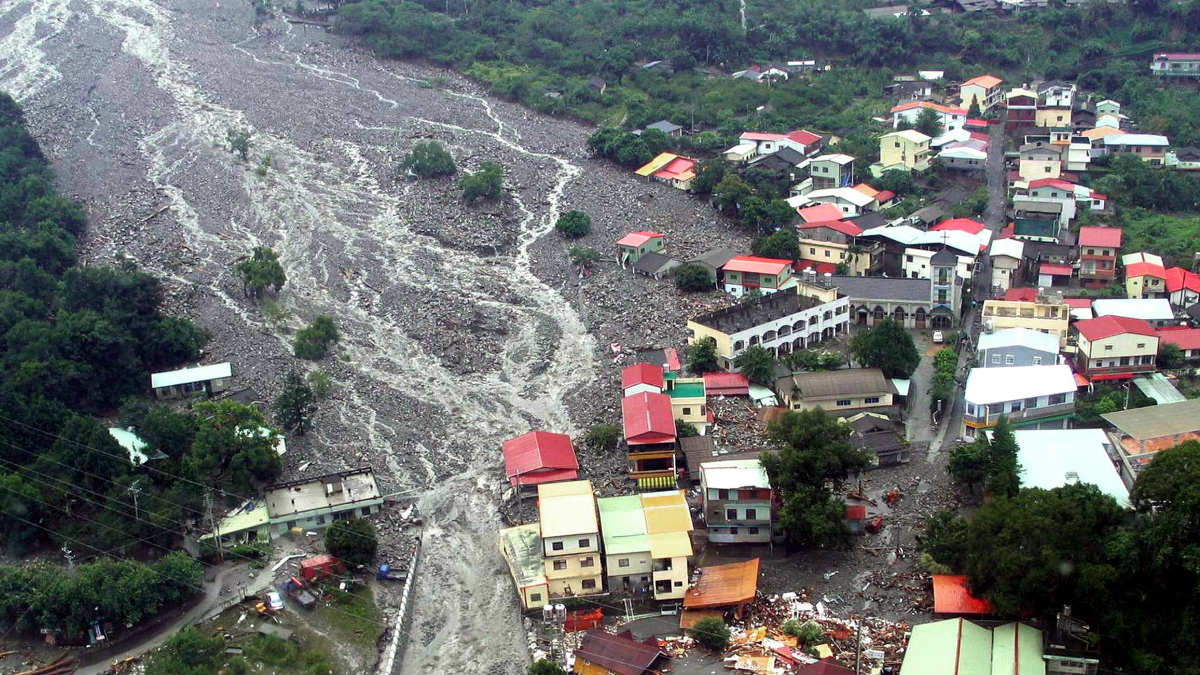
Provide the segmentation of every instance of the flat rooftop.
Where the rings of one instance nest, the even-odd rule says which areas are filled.
[[[1100,416],[1122,432],[1138,440],[1144,440],[1171,435],[1183,434],[1200,431],[1200,399],[1193,399],[1180,402],[1163,404],[1140,408],[1118,411]]]
[[[499,534],[499,544],[515,582],[520,589],[547,583],[544,573],[543,550],[538,523],[531,523],[501,530]]]
[[[720,310],[699,315],[692,321],[727,334],[733,334],[818,306],[821,301],[809,296],[802,296],[793,290],[786,290],[773,293]]]
[[[366,467],[301,481],[296,481],[275,485],[266,491],[266,506],[272,519],[314,510],[339,507],[348,504],[380,499],[381,495],[371,469]]]

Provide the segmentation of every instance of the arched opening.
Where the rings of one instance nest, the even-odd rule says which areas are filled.
[[[881,306],[877,305],[874,309],[872,314],[875,321],[879,321],[883,320],[886,314],[885,309]]]
[[[823,314],[823,320],[829,320],[833,317],[833,312],[831,311],[825,311]]]
[[[809,318],[808,323],[809,326],[815,325],[818,321],[818,317],[814,316]]]
[[[777,349],[780,356],[785,355],[790,353],[791,349],[790,343],[785,341],[780,344]]]
[[[897,322],[903,325],[906,318],[906,313],[904,307],[898,305],[893,312],[893,319]]]
[[[735,351],[742,351],[745,347],[745,343],[742,339],[734,342],[733,349]]]
[[[749,339],[749,345],[752,346],[757,345],[759,344],[759,340],[758,336],[751,336]]]
[[[950,317],[942,314],[937,314],[931,318],[931,324],[933,329],[947,329],[951,327],[952,323]]]
[[[923,307],[919,307],[914,314],[914,322],[916,327],[920,328],[924,328],[926,325],[926,312]]]
[[[778,328],[778,337],[783,337],[791,334],[792,330],[790,325],[784,325]]]
[[[776,339],[777,335],[776,331],[770,330],[763,333],[762,340],[764,343]]]
[[[804,337],[796,337],[792,342],[793,348],[797,350],[804,349],[805,345]]]
[[[792,324],[792,330],[797,331],[801,330],[805,326],[805,322],[802,318]]]
[[[868,320],[868,312],[866,308],[858,308],[857,323],[861,325],[866,325]]]

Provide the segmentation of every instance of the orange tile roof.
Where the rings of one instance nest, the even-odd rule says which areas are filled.
[[[686,592],[684,600],[684,609],[696,609],[737,605],[753,600],[756,593],[760,559],[754,558],[744,562],[699,568],[701,573],[695,585]]]
[[[986,89],[990,89],[1000,85],[1003,81],[1002,79],[992,75],[987,74],[972,78],[963,83],[963,86],[972,85],[980,86]]]
[[[915,102],[910,102],[898,105],[891,108],[891,113],[900,112],[916,108],[929,108],[942,113],[962,115],[966,115],[967,110],[962,108],[955,108],[926,101],[917,101]]]

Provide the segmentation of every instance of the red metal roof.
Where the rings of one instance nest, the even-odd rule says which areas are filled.
[[[1121,247],[1122,233],[1122,228],[1117,228],[1089,226],[1079,228],[1078,241],[1081,246],[1097,246],[1115,248]]]
[[[880,190],[875,196],[876,200],[879,204],[883,204],[889,201],[895,197],[895,195],[892,191],[888,190]]]
[[[981,132],[972,131],[968,133],[970,139],[982,141],[987,142],[990,140],[988,134]]]
[[[1039,274],[1044,274],[1054,276],[1071,276],[1072,272],[1072,265],[1064,264],[1042,263],[1039,268]]]
[[[1089,380],[1085,377],[1077,373],[1073,373],[1077,387],[1082,387],[1087,386],[1090,384]]]
[[[625,440],[630,445],[642,445],[673,442],[675,438],[675,428],[669,395],[642,392],[622,399],[622,412]]]
[[[1092,298],[1084,298],[1064,298],[1062,302],[1072,308],[1091,308]]]
[[[749,382],[747,376],[741,373],[719,372],[710,372],[703,375],[704,384],[707,395],[748,395]]]
[[[974,118],[967,118],[965,125],[971,127],[979,127],[986,128],[989,124],[988,120],[984,119]],[[987,140],[986,136],[985,138],[979,140]]]
[[[977,234],[986,228],[984,224],[972,219],[966,218],[953,218],[942,222],[930,228],[930,231],[938,231],[955,230],[967,232],[971,234]]]
[[[803,230],[825,228],[831,229],[850,236],[857,236],[863,233],[862,228],[851,222],[838,219],[825,221],[806,222],[797,229]]]
[[[664,348],[664,353],[666,360],[666,370],[673,372],[681,370],[681,361],[679,357],[678,352],[675,348]]]
[[[1002,79],[990,74],[979,75],[964,82],[962,86],[975,85],[990,89],[1000,85],[1003,81]]]
[[[1013,238],[1015,231],[1015,223],[1011,222],[1003,228],[997,238],[1000,239]]]
[[[1166,284],[1168,291],[1172,293],[1180,291],[1184,289],[1200,292],[1200,276],[1183,268],[1178,267],[1174,267],[1165,270],[1166,278]]]
[[[638,247],[655,238],[665,237],[665,235],[660,233],[649,231],[638,231],[626,235],[618,240],[617,244],[627,246]]]
[[[808,207],[798,209],[797,212],[806,223],[813,223],[835,221],[840,220],[843,215],[841,211],[837,206],[828,203],[824,203]]]
[[[788,139],[806,146],[813,144],[820,140],[820,136],[806,130],[796,130],[789,132],[786,136]]]
[[[865,520],[867,516],[867,511],[865,505],[860,504],[846,505],[846,519],[851,520]]]
[[[968,588],[966,575],[933,575],[934,612],[941,614],[988,614],[993,610],[988,600],[973,596]]]
[[[1161,330],[1157,332],[1160,339],[1160,343],[1170,343],[1175,345],[1184,350],[1189,350],[1200,349],[1200,329],[1192,328],[1181,328],[1177,327],[1172,330]]]
[[[1088,340],[1092,341],[1126,333],[1153,336],[1157,336],[1157,331],[1145,321],[1140,319],[1110,315],[1075,322],[1075,327],[1080,334]]]
[[[1107,195],[1092,191],[1090,194],[1090,198],[1094,200],[1099,200],[1104,201],[1108,199]]]
[[[1161,266],[1153,263],[1143,262],[1137,262],[1129,265],[1125,267],[1125,278],[1130,278],[1144,276],[1151,276],[1156,278],[1167,279],[1167,271]]]
[[[746,272],[762,274],[780,274],[791,265],[791,261],[782,259],[776,259],[751,256],[736,256],[728,261],[722,268],[724,271]]]
[[[634,640],[630,630],[615,636],[601,629],[591,629],[584,634],[581,645],[575,652],[576,657],[617,675],[641,675],[651,669],[656,659],[663,654],[652,638],[645,643]]]
[[[1131,379],[1137,375],[1136,373],[1107,373],[1103,374],[1096,374],[1091,377],[1091,382],[1125,379]]]
[[[1004,300],[1009,301],[1032,302],[1036,302],[1037,298],[1037,289],[1029,287],[1019,287],[1007,289],[1004,295]]]
[[[1032,189],[1043,187],[1055,187],[1070,192],[1074,192],[1074,184],[1058,178],[1043,178],[1030,181],[1029,188]]]
[[[640,384],[648,384],[656,387],[661,391],[664,385],[663,371],[661,367],[645,363],[637,363],[624,368],[621,374],[622,390]]]
[[[653,174],[654,177],[669,180],[682,178],[688,172],[693,170],[695,165],[694,160],[683,157],[678,157]]]
[[[855,671],[840,664],[831,657],[812,663],[800,663],[797,658],[797,664],[792,671],[796,675],[854,675]]]
[[[825,262],[816,262],[809,260],[800,260],[793,266],[797,271],[812,268],[820,275],[829,274],[836,274],[837,268],[836,264]]]
[[[514,486],[521,485],[535,485],[541,483],[576,479],[578,475],[578,462],[570,437],[565,434],[553,433],[539,430],[530,432],[503,442],[502,451],[505,461],[506,476]]]
[[[1153,55],[1155,59],[1164,58],[1168,59],[1189,60],[1200,60],[1200,53],[1157,53]]]

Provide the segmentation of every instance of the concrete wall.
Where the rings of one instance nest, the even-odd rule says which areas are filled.
[[[984,350],[980,350],[978,354],[978,367],[1004,367],[1042,365],[1054,365],[1057,360],[1057,354],[1033,349],[1023,345],[1012,345]]]
[[[599,552],[600,538],[598,532],[593,532],[557,537],[551,537],[543,538],[544,555],[548,557],[579,553]],[[581,540],[586,540],[588,545],[581,545]],[[561,547],[555,549],[555,545],[562,543]]]

